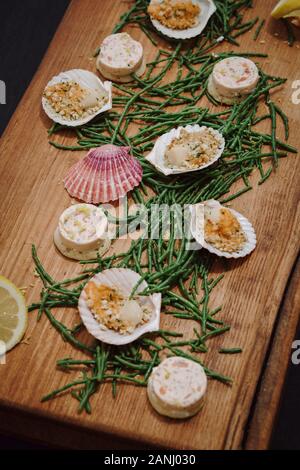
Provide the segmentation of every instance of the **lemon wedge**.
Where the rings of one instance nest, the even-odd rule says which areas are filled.
[[[300,9],[293,11],[285,16],[285,18],[291,18],[293,24],[296,26],[300,27]]]
[[[276,19],[282,18],[288,16],[298,16],[291,13],[293,13],[300,9],[300,0],[281,0],[276,6],[271,13],[271,16]]]
[[[0,339],[5,345],[5,350],[8,351],[21,341],[27,327],[28,316],[24,297],[19,289],[14,284],[4,277],[0,275]]]

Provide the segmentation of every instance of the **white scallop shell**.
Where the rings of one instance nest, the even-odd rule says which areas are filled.
[[[215,135],[220,139],[222,143],[218,151],[213,159],[197,168],[176,169],[167,167],[164,160],[164,156],[168,145],[172,142],[172,140],[179,137],[182,129],[190,133],[197,132],[204,130],[208,128],[207,126],[200,126],[197,124],[194,125],[188,125],[184,127],[181,126],[173,129],[167,133],[159,137],[156,142],[151,152],[146,156],[146,160],[153,164],[160,172],[167,176],[170,175],[194,172],[195,171],[199,171],[215,163],[221,156],[224,150],[225,145],[225,141],[221,133],[214,129],[210,128]]]
[[[84,288],[79,299],[78,308],[82,320],[89,333],[102,342],[115,345],[122,345],[130,343],[134,341],[141,336],[148,332],[156,331],[159,329],[161,304],[161,294],[155,294],[148,296],[139,296],[140,303],[151,310],[151,317],[149,321],[137,327],[132,333],[124,334],[119,333],[113,330],[107,329],[98,322],[87,305],[87,298]],[[91,280],[97,285],[103,284],[120,291],[124,296],[129,298],[133,289],[141,278],[139,274],[129,269],[123,268],[112,268],[103,271],[95,275]],[[147,284],[144,280],[137,289],[136,294],[140,293],[147,288]]]
[[[194,27],[189,28],[184,30],[178,30],[169,28],[165,26],[158,21],[150,17],[151,22],[156,29],[164,35],[176,39],[187,39],[195,37],[201,34],[208,22],[210,18],[216,11],[216,6],[212,0],[191,0],[194,4],[198,3],[201,9],[199,16],[199,20],[198,24]],[[163,0],[152,0],[151,3],[162,3]]]
[[[233,215],[237,218],[247,239],[245,244],[239,252],[228,253],[220,250],[205,241],[204,236],[204,205],[207,204],[217,207],[223,207],[217,200],[209,200],[202,203],[190,206],[191,218],[191,233],[194,238],[201,247],[206,249],[210,252],[220,257],[231,258],[240,258],[248,255],[256,248],[256,236],[254,228],[247,218],[235,210],[228,207],[227,209],[231,211]]]
[[[53,77],[48,83],[45,88],[62,82],[71,81],[75,81],[83,87],[95,90],[102,94],[107,94],[108,102],[100,109],[94,113],[83,118],[75,120],[70,120],[66,119],[54,111],[52,107],[44,96],[42,98],[42,105],[45,112],[53,121],[65,126],[74,127],[82,125],[90,121],[98,115],[112,108],[112,83],[108,81],[102,82],[96,75],[89,71],[80,69],[74,69],[61,73],[58,75]]]

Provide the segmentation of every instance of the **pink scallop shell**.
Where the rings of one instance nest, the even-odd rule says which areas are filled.
[[[85,157],[77,163],[73,165],[64,179],[64,185],[69,194],[73,197],[88,203],[98,204],[116,200],[125,195],[141,182],[143,170],[140,162],[129,153],[130,147],[120,147],[109,144],[100,147],[91,149]]]

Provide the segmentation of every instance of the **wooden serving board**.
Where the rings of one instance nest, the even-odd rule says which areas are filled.
[[[55,368],[56,361],[64,357],[82,355],[61,339],[45,318],[37,324],[36,313],[30,314],[30,322],[25,342],[8,353],[6,365],[0,365],[0,430],[61,446],[85,448],[138,448],[165,447],[183,449],[208,449],[267,448],[289,357],[291,341],[296,328],[298,316],[297,276],[291,277],[299,245],[299,160],[295,154],[282,159],[278,169],[264,185],[257,186],[253,177],[254,189],[236,200],[232,205],[253,221],[258,237],[258,247],[250,257],[241,261],[217,262],[214,272],[227,272],[212,298],[212,306],[223,305],[222,317],[232,326],[230,332],[213,340],[205,361],[210,367],[232,377],[234,381],[232,387],[210,380],[203,410],[190,420],[174,421],[159,416],[148,403],[145,389],[129,385],[120,386],[117,398],[113,400],[110,385],[104,385],[92,399],[93,413],[89,415],[77,413],[77,402],[67,395],[43,404],[39,399],[54,388],[62,386],[75,377],[76,373],[63,373]],[[93,52],[128,7],[128,2],[103,0],[78,0],[72,2],[31,84],[16,111],[1,141],[0,161],[1,241],[0,272],[19,286],[27,286],[27,303],[37,300],[42,284],[34,277],[30,244],[35,243],[46,269],[57,279],[77,274],[82,268],[76,263],[66,260],[55,251],[52,239],[59,215],[70,203],[70,198],[63,188],[62,179],[69,167],[84,154],[77,152],[64,152],[51,147],[46,138],[50,123],[41,110],[41,94],[48,79],[61,71],[77,67],[95,70]],[[300,123],[300,107],[291,102],[292,82],[299,79],[299,47],[288,48],[280,23],[270,20],[269,15],[274,1],[255,1],[255,11],[250,10],[249,17],[259,16],[268,20],[258,42],[253,42],[253,31],[240,38],[240,51],[267,52],[270,56],[262,61],[264,70],[274,75],[288,77],[288,83],[275,96],[290,118],[291,130],[290,144],[297,146]],[[189,323],[168,318],[162,320],[163,326],[188,333],[192,327]],[[133,28],[132,35],[143,42],[148,61],[155,55],[155,49],[139,29]],[[217,354],[219,347],[241,346],[245,352],[234,356]],[[78,321],[77,312],[59,311],[56,316],[73,325]],[[218,50],[228,50],[233,47],[221,44]],[[66,136],[60,142],[70,142],[70,136]]]

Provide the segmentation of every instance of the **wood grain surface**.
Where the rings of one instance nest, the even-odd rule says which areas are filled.
[[[296,154],[286,159],[282,159],[276,173],[262,186],[256,186],[257,175],[252,178],[254,189],[233,202],[232,206],[247,216],[255,226],[258,238],[258,247],[250,257],[241,261],[216,261],[214,272],[226,272],[225,277],[215,290],[211,306],[223,305],[222,318],[232,326],[230,332],[213,340],[204,361],[210,367],[232,377],[234,381],[232,387],[210,380],[203,410],[190,420],[174,421],[157,415],[147,401],[145,389],[122,384],[116,399],[112,398],[110,385],[104,385],[92,399],[93,414],[77,414],[77,402],[68,395],[41,405],[40,397],[76,377],[76,372],[67,374],[55,368],[56,360],[69,356],[82,357],[70,345],[64,343],[45,318],[37,324],[36,313],[30,314],[30,322],[26,337],[27,341],[8,353],[6,366],[0,366],[0,429],[62,445],[85,448],[149,447],[154,446],[184,449],[236,449],[241,447],[245,439],[245,427],[254,401],[256,388],[264,366],[276,319],[299,248],[299,161]],[[128,2],[103,0],[73,0],[50,46],[44,59],[3,136],[0,149],[0,194],[1,208],[0,259],[1,273],[20,286],[26,286],[28,304],[38,298],[42,284],[34,277],[30,244],[35,243],[46,269],[58,279],[81,272],[82,268],[76,263],[66,260],[55,251],[52,239],[59,215],[71,202],[61,183],[65,173],[83,154],[59,151],[48,144],[47,133],[50,123],[41,110],[41,94],[49,78],[62,71],[72,68],[86,68],[95,72],[93,52],[128,7]],[[299,79],[299,40],[293,48],[288,47],[280,24],[268,18],[274,1],[254,1],[255,9],[246,13],[250,17],[259,16],[268,20],[258,42],[253,42],[253,31],[241,37],[239,52],[268,52],[269,58],[258,61],[272,75],[289,77],[287,83],[275,96],[290,118],[291,130],[290,143],[297,146],[300,121],[300,107],[291,102],[292,82]],[[169,318],[162,318],[162,326],[188,334],[193,328],[191,323]],[[131,34],[143,43],[148,62],[155,54],[155,49],[138,28],[130,28]],[[260,409],[262,413],[276,389],[279,396],[282,384],[275,376],[265,392],[265,400]],[[297,303],[292,301],[288,311],[293,321],[283,326],[293,335],[298,314]],[[266,447],[273,419],[257,427],[262,434],[258,447]],[[78,322],[77,311],[57,311],[57,317],[72,325]],[[243,354],[234,356],[217,354],[219,347],[243,347]],[[267,363],[269,370],[276,370],[276,361]],[[66,135],[58,140],[67,144],[72,138]],[[285,347],[283,360],[285,365],[290,351]],[[232,46],[220,44],[219,50],[231,50]],[[277,410],[271,409],[272,419]]]
[[[300,279],[300,259],[298,259],[290,279],[289,285],[284,297],[280,310],[277,327],[275,329],[270,353],[264,367],[264,371],[258,392],[258,397],[253,416],[250,421],[249,431],[245,437],[245,447],[252,450],[256,449],[264,449],[271,438],[273,427],[276,417],[277,408],[280,401],[280,393],[283,386],[288,364],[291,359],[291,345],[294,338],[294,334],[299,319],[295,312],[299,312],[300,300],[300,291],[299,287]]]

